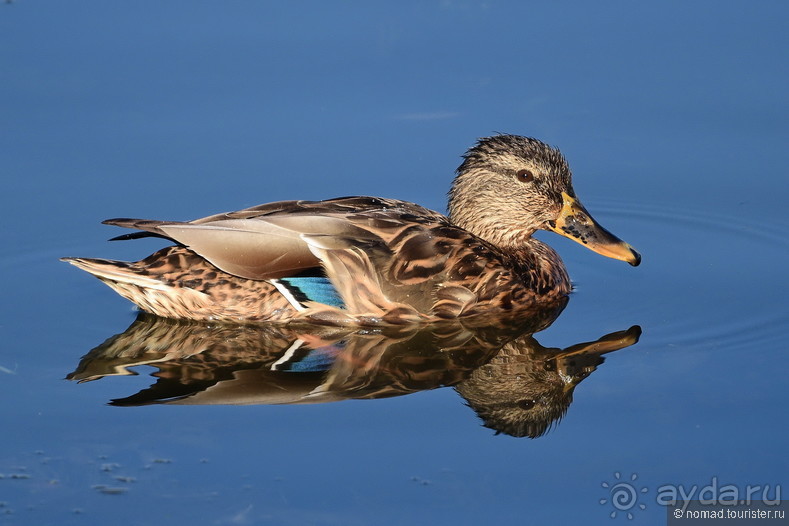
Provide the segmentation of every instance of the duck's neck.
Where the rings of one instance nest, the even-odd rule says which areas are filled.
[[[485,224],[493,224],[493,222],[480,221],[478,217],[469,217],[463,214],[450,213],[450,219],[452,223],[474,234],[497,247],[521,276],[527,288],[537,291],[541,294],[552,292],[564,295],[571,291],[571,283],[561,258],[556,251],[546,244],[532,237],[533,231],[502,227],[494,228],[484,228]]]
[[[561,258],[556,251],[546,244],[532,237],[527,237],[519,247],[499,247],[512,258],[514,265],[518,268],[523,279],[531,282],[526,285],[531,289],[535,290],[540,294],[556,293],[562,295],[568,294],[572,288],[569,276]]]

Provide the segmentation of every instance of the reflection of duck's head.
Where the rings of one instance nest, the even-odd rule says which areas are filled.
[[[491,361],[474,371],[469,378],[455,386],[457,391],[482,420],[486,427],[512,436],[536,438],[544,434],[563,417],[572,401],[575,387],[595,370],[603,361],[603,354],[624,348],[636,343],[641,335],[640,327],[634,326],[627,330],[608,334],[593,342],[576,344],[563,350],[543,347],[532,336],[523,336],[505,345]]]
[[[548,431],[552,425],[562,418],[570,404],[575,383],[567,383],[556,370],[554,362],[537,359],[529,350],[542,348],[533,338],[527,337],[506,345],[491,362],[474,371],[469,378],[455,387],[458,392],[482,420],[485,426],[510,436],[536,438]]]
[[[537,229],[550,230],[575,241],[600,254],[627,262],[634,266],[639,264],[641,257],[632,247],[614,236],[595,222],[576,197],[572,186],[570,169],[563,155],[557,150],[536,139],[512,135],[498,135],[482,139],[466,153],[450,192],[450,217],[454,223],[500,247],[518,250]]]

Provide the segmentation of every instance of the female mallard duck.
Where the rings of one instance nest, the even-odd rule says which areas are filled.
[[[552,248],[531,237],[536,229],[552,230],[601,254],[638,266],[641,257],[633,248],[598,225],[575,197],[569,167],[560,152],[535,139],[512,135],[499,135],[482,139],[465,154],[449,194],[449,217],[408,202],[370,197],[350,197],[319,201],[282,201],[187,222],[111,219],[103,223],[141,230],[115,239],[158,236],[178,243],[135,263],[99,259],[63,258],[94,275],[142,309],[160,316],[201,320],[250,321],[289,321],[298,319],[333,324],[405,323],[480,316],[505,317],[562,302],[572,288],[562,260]]]

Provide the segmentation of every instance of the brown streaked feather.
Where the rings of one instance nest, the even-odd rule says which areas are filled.
[[[282,201],[264,204],[237,211],[218,214],[195,220],[190,223],[201,224],[222,219],[248,219],[279,214],[285,214],[289,215],[305,213],[318,215],[331,214],[347,215],[360,213],[365,214],[376,211],[387,212],[396,211],[410,214],[414,216],[438,220],[447,220],[442,214],[412,203],[397,200],[366,196],[351,196],[319,201],[310,201],[302,200]]]
[[[364,318],[398,318],[404,321],[415,321],[426,318],[420,312],[429,313],[430,304],[423,300],[431,298],[429,294],[414,297],[414,301],[406,304],[397,300],[402,297],[408,297],[405,290],[396,295],[390,284],[383,280],[380,273],[381,266],[374,261],[392,254],[382,242],[369,242],[361,246],[356,245],[352,240],[327,236],[305,236],[305,240],[309,243],[311,249],[323,263],[326,272],[345,303],[346,310]]]
[[[106,220],[105,224],[143,230],[149,235],[165,237],[187,247],[228,273],[250,279],[271,279],[293,275],[305,270],[318,267],[321,263],[312,253],[301,237],[305,235],[322,236],[351,237],[359,241],[377,239],[377,233],[372,231],[383,224],[394,225],[396,219],[405,214],[410,218],[420,214],[422,219],[444,218],[439,214],[410,203],[375,198],[357,197],[318,202],[300,201],[284,201],[235,212],[215,215],[189,222],[172,222],[121,218]]]
[[[223,272],[192,251],[184,247],[172,246],[160,250],[140,261],[131,263],[111,260],[80,258],[61,258],[66,261],[94,275],[122,296],[136,304],[143,310],[163,317],[199,320],[244,321],[275,321],[289,319],[296,315],[296,310],[276,289],[270,282],[245,279]]]

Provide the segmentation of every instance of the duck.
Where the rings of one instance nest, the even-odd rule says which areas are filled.
[[[318,201],[293,200],[275,202],[187,221],[170,221],[118,218],[105,220],[104,224],[136,230],[113,238],[120,241],[154,236],[174,243],[136,262],[77,257],[60,258],[96,277],[146,312],[163,317],[201,321],[249,323],[264,322],[289,323],[301,322],[343,326],[399,325],[450,320],[517,319],[535,311],[564,303],[573,288],[563,261],[554,249],[532,236],[538,229],[552,231],[602,255],[637,266],[642,258],[635,249],[599,225],[578,199],[572,185],[572,173],[561,151],[535,138],[506,134],[480,138],[463,156],[449,191],[447,216],[407,201],[367,196],[342,197]]]

